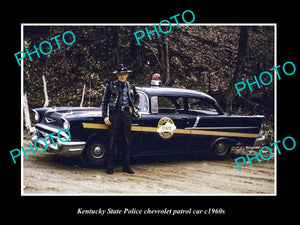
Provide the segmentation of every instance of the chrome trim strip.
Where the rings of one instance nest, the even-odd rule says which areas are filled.
[[[258,127],[195,127],[195,126],[194,124],[194,127],[188,127],[184,129],[193,129],[208,130],[214,130],[229,129],[253,129]],[[194,122],[196,123],[198,121]]]
[[[51,118],[49,118],[46,116],[45,115],[45,119],[47,123],[52,123],[56,122],[56,120]]]
[[[49,134],[55,132],[56,134],[60,131],[58,130],[65,129],[63,128],[59,129],[55,128],[42,124],[38,123],[40,124],[36,124],[35,127],[44,129],[48,131],[50,131]],[[61,132],[60,135],[61,135],[67,139],[69,138],[68,134],[64,133],[66,132]]]
[[[200,118],[200,116],[197,116],[195,123],[193,127],[194,128],[196,128],[198,125]]]
[[[40,128],[48,130],[52,132],[53,134],[53,132],[58,133],[58,131],[61,129],[54,128],[47,125],[46,125],[39,123],[34,126],[39,128],[40,126]]]

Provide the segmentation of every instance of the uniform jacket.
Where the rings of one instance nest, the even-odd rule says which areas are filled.
[[[118,102],[119,97],[118,80],[114,81],[112,81],[107,83],[102,101],[102,117],[104,118],[108,116],[108,109],[113,110],[115,109]],[[135,87],[133,83],[126,81],[128,89],[129,99],[129,105],[131,106],[136,110],[138,109],[139,101],[140,100]]]

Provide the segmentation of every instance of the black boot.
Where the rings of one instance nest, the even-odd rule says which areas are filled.
[[[123,167],[122,171],[130,174],[134,174],[135,172],[129,167]]]
[[[106,172],[108,174],[113,174],[113,168],[108,168]]]

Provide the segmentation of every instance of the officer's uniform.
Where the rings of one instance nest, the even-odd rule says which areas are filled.
[[[132,111],[136,113],[139,103],[139,95],[137,94],[135,86],[130,82],[127,81],[123,83],[117,80],[112,82],[107,83],[104,94],[102,104],[102,114],[103,118],[109,116],[109,119],[112,125],[109,127],[110,133],[110,138],[109,153],[108,160],[107,169],[112,171],[113,168],[117,145],[121,139],[124,139],[124,154],[123,171],[130,169],[130,158],[131,136]]]

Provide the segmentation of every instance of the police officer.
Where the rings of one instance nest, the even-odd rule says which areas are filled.
[[[118,80],[107,83],[104,94],[102,102],[102,115],[104,119],[104,123],[109,126],[110,136],[110,140],[108,156],[107,173],[109,174],[113,174],[113,169],[116,152],[116,148],[122,138],[125,142],[123,146],[124,150],[124,154],[123,171],[130,174],[134,174],[134,171],[130,167],[130,159],[131,137],[131,133],[132,113],[138,114],[137,113],[139,102],[139,96],[133,83],[126,81],[129,75],[132,71],[128,69],[125,64],[121,64],[116,68],[118,69],[112,73],[117,74]]]

